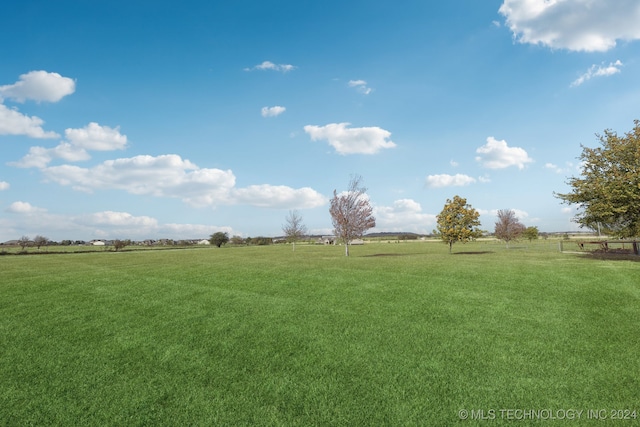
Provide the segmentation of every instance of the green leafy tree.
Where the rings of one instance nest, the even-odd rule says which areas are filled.
[[[525,226],[520,223],[513,210],[508,210],[499,210],[497,213],[498,220],[495,224],[495,228],[494,233],[497,238],[506,242],[507,249],[509,246],[509,242],[512,241],[517,240],[520,235],[524,232]]]
[[[302,217],[296,210],[290,211],[288,215],[285,219],[285,223],[282,229],[286,237],[287,242],[292,243],[293,247],[293,251],[295,251],[295,243],[307,233],[306,227],[303,223]]]
[[[539,237],[539,231],[537,226],[531,226],[529,227],[528,227],[523,231],[522,236],[527,239],[531,242],[533,240],[537,240]]]
[[[344,242],[345,248],[345,255],[349,257],[349,246],[354,239],[361,238],[366,231],[376,225],[375,218],[372,214],[373,210],[366,192],[366,188],[361,185],[362,177],[356,175],[351,178],[347,191],[338,194],[334,189],[334,195],[330,203],[330,211],[335,235]]]
[[[437,230],[434,231],[443,241],[449,245],[449,252],[451,253],[453,244],[457,242],[465,243],[481,236],[483,231],[478,228],[481,225],[479,219],[479,213],[467,203],[466,199],[455,195],[453,200],[447,199],[444,208],[437,217]]]
[[[581,177],[571,177],[567,182],[572,188],[571,193],[555,193],[557,197],[567,204],[577,204],[581,209],[574,219],[580,226],[596,230],[599,226],[609,234],[624,238],[640,236],[640,120],[635,120],[633,130],[621,136],[610,130],[605,130],[604,135],[597,135],[601,146],[594,148],[582,147],[581,161],[582,169]]]
[[[227,243],[229,239],[228,233],[224,232],[217,232],[211,235],[209,240],[211,244],[216,246],[219,248],[223,245]]]

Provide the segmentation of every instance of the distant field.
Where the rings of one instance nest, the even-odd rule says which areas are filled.
[[[610,420],[614,415],[637,417],[619,425],[637,425],[640,414],[640,339],[640,262],[628,259],[593,259],[579,255],[559,253],[556,241],[520,242],[507,251],[502,243],[484,242],[454,246],[454,255],[441,243],[374,243],[352,248],[352,257],[345,258],[341,247],[306,245],[290,246],[203,248],[154,251],[136,251],[0,257],[0,425],[269,425],[298,426],[321,425],[357,426],[372,425],[517,425],[539,424],[506,419],[511,413],[499,410],[537,410],[537,416],[553,415],[552,425],[603,425],[602,420],[587,419],[588,409]]]

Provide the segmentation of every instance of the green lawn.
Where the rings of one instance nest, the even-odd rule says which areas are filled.
[[[454,255],[441,243],[377,243],[352,248],[352,257],[345,258],[341,247],[303,246],[240,247],[0,257],[0,425],[300,425],[392,425],[529,425],[527,421],[507,420],[500,409],[549,410],[558,418],[563,410],[583,410],[580,420],[546,420],[554,425],[603,425],[602,420],[587,420],[586,410],[605,410],[611,426],[611,410],[636,410],[640,419],[640,261],[604,260],[557,252],[557,243],[542,242],[506,248],[491,242],[454,246]],[[494,420],[472,420],[477,410],[494,411]],[[638,425],[639,420],[620,421],[620,425]],[[469,410],[469,419],[460,419],[461,409]]]

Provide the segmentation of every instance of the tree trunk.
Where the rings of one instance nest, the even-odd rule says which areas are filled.
[[[345,243],[345,256],[347,256],[348,258],[349,254],[349,244],[347,243]]]
[[[452,248],[453,242],[451,241],[449,241],[449,252],[451,255],[452,251]]]

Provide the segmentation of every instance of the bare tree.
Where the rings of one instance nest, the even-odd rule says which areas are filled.
[[[114,239],[113,245],[116,252],[131,244],[131,240],[127,239],[128,240],[124,240],[116,239],[115,241]]]
[[[365,232],[376,225],[375,218],[372,214],[373,210],[366,194],[366,188],[361,185],[362,177],[358,175],[351,177],[347,191],[339,194],[334,189],[334,196],[331,201],[330,208],[330,212],[334,228],[334,232],[338,238],[344,242],[345,246],[345,255],[349,257],[349,246],[354,239],[362,237]]]
[[[286,217],[285,222],[282,229],[286,237],[287,241],[293,243],[293,251],[295,251],[295,242],[305,235],[306,235],[307,231],[306,226],[302,222],[302,216],[295,209],[294,211],[289,211],[289,215]]]
[[[18,240],[18,243],[21,247],[22,251],[24,251],[26,247],[31,245],[32,242],[28,236],[23,236]]]
[[[40,246],[44,246],[48,245],[49,241],[49,238],[45,237],[46,236],[37,235],[34,239],[33,241],[38,250],[42,247]]]
[[[526,227],[519,222],[513,210],[499,210],[497,214],[498,220],[495,224],[495,236],[500,239],[505,241],[508,249],[510,241],[515,240],[525,231]]]

